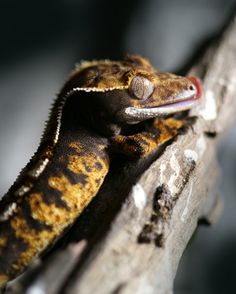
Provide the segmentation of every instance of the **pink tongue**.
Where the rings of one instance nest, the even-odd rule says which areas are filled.
[[[197,90],[197,97],[195,98],[200,98],[202,95],[202,85],[200,79],[194,76],[188,76],[187,78],[194,84]]]

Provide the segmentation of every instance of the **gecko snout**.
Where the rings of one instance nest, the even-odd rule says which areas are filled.
[[[188,86],[188,87],[190,91],[194,91],[195,89],[196,93],[196,98],[194,99],[199,99],[202,95],[202,84],[199,78],[198,78],[194,76],[188,76],[187,78],[193,83]]]

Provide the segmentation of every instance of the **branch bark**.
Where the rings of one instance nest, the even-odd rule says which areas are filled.
[[[140,161],[134,165],[122,162],[116,163],[101,190],[99,194],[89,206],[70,231],[44,259],[43,263],[37,265],[30,269],[20,278],[8,287],[7,293],[28,293],[27,291],[36,287],[41,289],[43,293],[67,293],[71,294],[80,293],[95,293],[99,294],[114,293],[130,294],[135,293],[171,293],[173,289],[173,282],[180,258],[200,219],[204,219],[212,223],[219,211],[216,185],[219,174],[219,170],[216,158],[216,150],[222,134],[231,124],[236,114],[236,22],[235,19],[217,43],[213,44],[206,52],[201,60],[190,70],[190,75],[194,74],[203,80],[204,90],[204,96],[200,105],[189,114],[199,117],[193,127],[166,148],[162,154],[150,165],[153,159],[145,163]],[[145,171],[139,174],[140,169]]]

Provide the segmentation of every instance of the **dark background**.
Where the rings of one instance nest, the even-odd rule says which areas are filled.
[[[185,67],[201,46],[211,40],[221,29],[234,10],[235,0],[200,0],[196,1],[182,0],[155,1],[151,0],[110,1],[106,0],[94,1],[83,0],[19,1],[9,0],[1,3],[0,16],[0,124],[0,191],[3,195],[12,183],[21,169],[27,162],[37,147],[51,103],[62,85],[64,80],[76,62],[82,59],[109,58],[122,58],[125,53],[138,53],[148,57],[159,70],[179,72]],[[182,258],[175,285],[175,293],[236,293],[234,278],[236,271],[236,194],[236,165],[236,127],[227,134],[219,152],[219,156],[222,172],[220,191],[224,198],[224,211],[218,223],[210,228],[200,226]]]

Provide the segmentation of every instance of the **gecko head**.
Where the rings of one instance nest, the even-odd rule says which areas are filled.
[[[121,117],[131,122],[140,121],[155,117],[164,117],[182,111],[191,109],[198,101],[201,95],[201,85],[197,78],[193,77],[182,77],[169,73],[164,73],[156,72],[150,74],[138,73],[131,79],[129,86],[130,97],[131,106],[127,107],[120,112]]]
[[[130,123],[134,123],[154,117],[164,117],[182,111],[191,109],[198,101],[202,94],[201,84],[198,78],[194,77],[185,77],[174,75],[176,74],[157,72],[147,61],[140,57],[139,61],[142,66],[136,68],[130,75],[128,82],[128,86],[126,90],[126,100],[128,105],[116,113],[120,116],[120,119]]]
[[[144,120],[156,117],[163,117],[178,112],[189,109],[195,105],[201,95],[201,85],[197,78],[193,77],[182,77],[169,73],[165,73],[157,72],[151,65],[148,60],[137,55],[132,55],[121,61],[114,61],[106,60],[87,62],[82,63],[70,80],[69,88],[75,91],[78,89],[89,93],[89,102],[90,108],[94,106],[98,110],[94,112],[97,120],[103,120],[109,123],[111,122],[120,125],[139,123]]]

